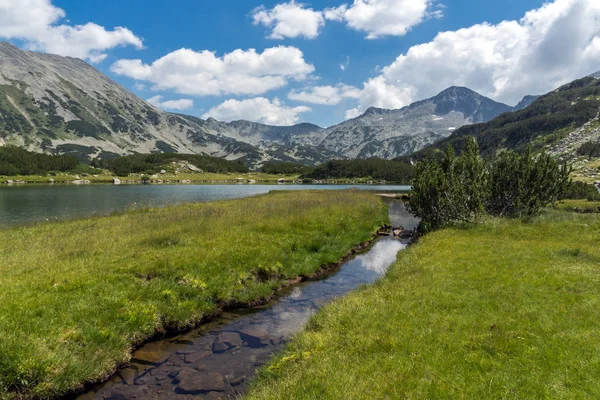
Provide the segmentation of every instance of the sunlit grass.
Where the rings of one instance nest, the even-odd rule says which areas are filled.
[[[371,194],[354,191],[336,192],[280,192],[248,199],[133,211],[107,217],[0,230],[0,398],[23,397],[51,397],[77,388],[84,382],[104,378],[120,364],[128,361],[133,346],[166,329],[184,329],[197,323],[204,317],[217,311],[219,305],[235,302],[247,302],[270,296],[286,279],[314,273],[323,264],[335,262],[353,246],[366,240],[387,217],[385,205]]]
[[[563,200],[556,204],[556,208],[561,210],[577,212],[584,213],[600,213],[600,201],[576,200]]]
[[[364,288],[327,306],[311,320],[306,331],[295,338],[284,353],[275,358],[262,372],[248,399],[480,399],[496,398],[525,399],[553,399],[600,398],[600,219],[600,215],[587,215],[549,210],[544,216],[527,221],[493,219],[471,229],[449,229],[428,235],[413,247],[402,253],[386,277],[373,286]]]

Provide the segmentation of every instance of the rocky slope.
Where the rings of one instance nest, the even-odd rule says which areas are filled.
[[[144,153],[159,152],[202,153],[229,159],[246,158],[252,165],[268,160],[299,161],[309,163],[324,161],[332,156],[331,152],[314,148],[286,147],[283,142],[295,135],[320,130],[316,125],[303,124],[293,127],[273,127],[242,121],[229,124],[162,112],[114,82],[91,66],[78,59],[21,50],[9,43],[0,43],[0,144],[14,144],[31,150],[75,155],[82,159],[101,157],[107,158],[134,152]]]
[[[375,108],[368,109],[363,115],[327,129],[322,132],[314,132],[307,135],[299,135],[290,139],[291,143],[315,146],[321,146],[350,158],[360,158],[375,157],[390,158],[410,154],[452,134],[457,129],[465,125],[489,121],[500,114],[527,107],[536,97],[528,96],[515,108],[489,99],[467,88],[451,87],[432,98],[418,102],[398,110],[390,110]]]

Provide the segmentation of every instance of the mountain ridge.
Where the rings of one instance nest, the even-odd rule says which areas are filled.
[[[75,155],[81,159],[108,158],[134,153],[171,152],[205,154],[230,159],[244,159],[248,164],[257,166],[267,161],[282,161],[316,164],[332,158],[391,158],[412,153],[448,136],[462,126],[485,121],[515,108],[488,98],[468,88],[455,86],[448,88],[431,98],[419,101],[397,110],[389,110],[371,107],[358,117],[327,128],[305,122],[290,126],[274,126],[243,120],[222,123],[213,118],[203,119],[193,116],[162,111],[112,80],[90,65],[79,59],[22,50],[11,44],[0,41],[0,144],[15,144],[33,151]],[[528,106],[536,97],[527,95],[516,107]]]
[[[358,117],[344,121],[320,132],[297,136],[290,140],[290,144],[298,144],[322,147],[341,154],[348,158],[367,158],[372,157],[393,158],[410,154],[448,136],[456,129],[465,125],[487,121],[501,114],[517,109],[490,99],[468,88],[453,86],[442,91],[437,95],[428,99],[418,101],[402,108],[393,110],[371,107]],[[532,100],[534,96],[526,96],[516,107],[526,107]]]

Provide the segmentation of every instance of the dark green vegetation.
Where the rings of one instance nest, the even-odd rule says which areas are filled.
[[[474,138],[468,136],[464,149],[457,158],[452,147],[448,146],[441,161],[433,159],[420,162],[417,166],[410,202],[411,211],[422,220],[421,227],[423,231],[435,230],[453,223],[469,223],[478,221],[485,212],[495,216],[515,216],[532,215],[563,197],[568,188],[576,192],[582,192],[588,189],[585,185],[572,184],[569,178],[570,170],[566,165],[559,165],[552,157],[543,153],[534,158],[529,148],[522,154],[510,151],[502,153],[492,161],[487,163],[480,157],[477,144]]]
[[[120,176],[126,176],[132,173],[139,173],[154,174],[160,172],[163,167],[171,162],[185,161],[201,169],[206,172],[218,173],[239,172],[243,173],[248,172],[248,168],[244,165],[242,161],[231,161],[206,155],[179,154],[165,153],[158,153],[154,154],[138,154],[120,157],[107,160],[96,160],[92,161],[92,166],[107,169]]]
[[[165,330],[189,328],[218,310],[220,305],[251,302],[268,297],[289,278],[316,273],[322,265],[337,261],[353,246],[366,240],[387,219],[386,206],[368,193],[355,191],[333,192],[280,192],[248,199],[133,211],[114,216],[4,230],[0,230],[0,397],[7,399],[57,396],[80,387],[83,382],[103,379],[120,364],[129,360],[132,347]]]
[[[480,399],[569,399],[600,398],[600,330],[598,323],[600,297],[598,233],[600,229],[600,215],[585,215],[555,211],[549,211],[525,223],[515,219],[490,219],[469,229],[448,229],[432,233],[404,252],[384,279],[336,301],[322,309],[309,323],[306,331],[296,337],[282,354],[278,355],[262,372],[248,398],[253,399]]]
[[[300,175],[305,174],[309,174],[314,171],[315,167],[309,166],[302,164],[293,163],[287,162],[267,162],[262,166],[261,172],[271,174],[284,174],[291,175],[296,174]]]
[[[572,181],[567,185],[562,194],[561,199],[582,200],[580,199],[591,201],[600,201],[600,193],[598,189],[595,185],[578,181]]]
[[[51,171],[57,171],[64,172],[76,170],[80,165],[76,158],[67,156],[55,156],[30,152],[21,148],[13,146],[8,146],[4,147],[0,147],[0,175],[4,175],[8,176],[21,175],[46,174]]]
[[[577,155],[584,156],[590,158],[596,158],[600,157],[600,142],[590,142],[592,141],[584,143],[577,151]]]
[[[398,160],[387,160],[375,158],[369,159],[343,160],[332,160],[320,165],[312,172],[303,176],[303,178],[320,180],[331,179],[354,178],[371,178],[375,180],[384,180],[389,182],[408,183],[414,178],[414,168],[411,164]]]
[[[559,202],[556,206],[557,209],[575,212],[582,213],[600,213],[600,197],[597,201],[593,201],[581,199],[569,199]]]
[[[471,136],[476,138],[482,154],[487,157],[495,155],[500,150],[514,150],[520,152],[525,151],[528,146],[532,146],[534,151],[540,150],[544,146],[553,143],[574,129],[581,126],[596,117],[600,108],[600,80],[589,77],[575,81],[539,98],[532,104],[524,110],[503,114],[488,123],[471,125],[463,127],[454,132],[450,137],[439,142],[418,153],[419,158],[435,155],[450,144],[458,151],[465,146],[466,138]]]

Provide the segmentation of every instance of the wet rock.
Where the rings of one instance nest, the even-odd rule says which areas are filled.
[[[218,342],[222,342],[234,347],[240,347],[242,343],[242,342],[241,338],[239,334],[234,332],[224,332],[218,335]]]
[[[249,347],[254,347],[254,348],[266,346],[270,344],[270,338],[268,333],[266,330],[259,328],[248,328],[240,331],[240,335],[245,342],[247,342]]]
[[[213,354],[213,352],[208,350],[200,350],[202,351],[197,351],[192,353],[186,354],[185,355],[185,362],[189,364],[195,364],[199,362],[201,360]]]
[[[226,379],[230,386],[237,386],[245,382],[246,378],[246,375],[242,373],[238,374],[233,373],[231,374],[226,375]]]
[[[213,354],[214,353],[218,354],[226,352],[230,347],[230,346],[225,343],[221,342],[215,342],[212,347]]]
[[[149,344],[143,347],[134,353],[132,357],[133,361],[145,364],[158,365],[162,364],[167,361],[172,354],[161,347],[160,343],[155,343],[153,344]]]
[[[192,369],[184,369],[177,375],[178,387],[185,392],[190,393],[198,393],[216,391],[221,391],[225,390],[225,383],[223,377],[219,373],[199,371]]]
[[[124,382],[128,385],[133,385],[134,381],[138,374],[138,370],[133,368],[126,368],[122,370],[121,370],[119,374]]]
[[[400,234],[400,238],[404,239],[408,239],[412,238],[413,234],[413,232],[411,231],[405,231],[407,230],[401,232],[403,233]]]

